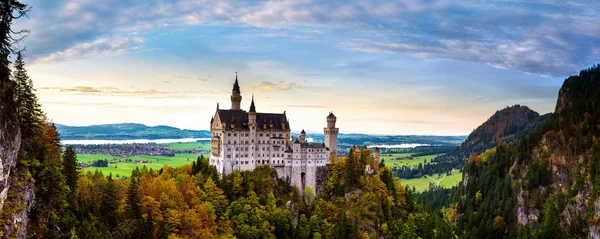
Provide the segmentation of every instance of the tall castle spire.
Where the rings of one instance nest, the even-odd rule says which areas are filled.
[[[256,113],[255,105],[254,100],[254,95],[252,95],[252,99],[249,112]]]
[[[231,98],[232,106],[231,105],[231,110],[238,110],[242,109],[240,107],[242,98],[240,89],[238,81],[237,72],[236,73],[236,78],[233,86]]]

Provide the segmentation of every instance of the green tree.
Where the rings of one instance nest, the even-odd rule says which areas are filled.
[[[113,231],[117,226],[118,221],[117,218],[117,211],[119,204],[117,197],[117,193],[118,193],[112,178],[112,173],[107,178],[107,182],[102,189],[102,195],[100,203],[100,221],[110,230],[108,231]]]
[[[67,186],[70,188],[72,195],[76,195],[77,186],[77,182],[79,178],[79,166],[77,162],[77,157],[72,147],[68,146],[65,151],[63,155],[63,174],[65,175],[66,181]]]

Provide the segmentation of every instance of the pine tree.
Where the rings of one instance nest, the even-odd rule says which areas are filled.
[[[355,187],[358,183],[358,176],[356,170],[356,161],[353,150],[351,150],[346,159],[344,167],[345,169],[344,181],[344,185],[347,191],[352,190],[353,190],[354,185]]]
[[[130,180],[130,184],[127,192],[126,205],[126,210],[130,219],[135,220],[142,218],[142,214],[140,202],[139,187],[139,182],[137,178],[132,176]]]
[[[67,186],[70,188],[72,195],[76,195],[77,186],[77,182],[79,178],[79,167],[77,163],[77,157],[72,147],[68,146],[65,151],[63,155],[63,172],[65,176]]]
[[[146,214],[147,214],[145,225],[145,238],[150,239],[154,238],[154,224],[152,216],[152,214],[149,210]]]
[[[22,52],[19,50],[14,66],[13,79],[16,84],[15,101],[18,107],[17,110],[18,110],[21,127],[22,137],[26,142],[23,143],[30,143],[28,140],[34,137],[39,131],[40,127],[38,122],[42,115],[41,111],[32,81],[26,70]]]
[[[117,225],[117,211],[119,204],[117,197],[117,190],[115,186],[114,182],[112,178],[112,173],[107,178],[107,183],[102,190],[102,199],[100,203],[100,209],[101,215],[100,220],[111,232]]]

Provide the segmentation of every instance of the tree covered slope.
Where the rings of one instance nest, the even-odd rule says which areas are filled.
[[[479,154],[490,148],[494,147],[501,142],[505,142],[509,144],[513,144],[518,141],[520,137],[532,131],[538,125],[546,120],[549,114],[541,115],[525,106],[515,105],[498,111],[485,122],[474,130],[460,147],[446,154],[440,156],[433,160],[440,172],[451,170],[453,168],[461,168],[472,153]]]
[[[600,133],[600,68],[595,66],[566,79],[560,91],[555,111],[546,121],[514,145],[502,143],[478,156],[471,156],[464,170],[463,182],[459,184],[457,202],[448,213],[455,223],[455,232],[464,238],[599,238],[600,213],[600,144],[598,140]]]

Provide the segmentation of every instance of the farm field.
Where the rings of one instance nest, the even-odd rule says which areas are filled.
[[[450,176],[444,174],[442,175],[435,174],[432,176],[426,176],[421,178],[415,179],[401,179],[401,183],[405,186],[409,186],[410,188],[414,187],[417,192],[422,192],[428,189],[430,183],[446,188],[449,188],[458,184],[462,178],[462,173],[458,170],[453,170]]]
[[[138,155],[124,158],[119,158],[103,154],[77,154],[78,161],[88,163],[95,160],[102,159],[108,159],[109,161],[113,159],[119,159],[119,162],[115,163],[109,163],[108,167],[88,167],[83,169],[84,173],[89,171],[93,172],[96,170],[101,170],[104,175],[112,174],[115,177],[121,177],[130,175],[133,169],[137,167],[141,168],[145,166],[148,168],[159,169],[166,165],[173,167],[178,167],[196,160],[199,155],[191,154],[176,154],[174,157],[162,156]],[[135,163],[136,160],[148,160],[148,163]],[[203,155],[206,157],[209,155]],[[125,159],[127,162],[123,162]],[[131,162],[129,162],[130,158]]]
[[[190,150],[194,149],[205,150],[210,150],[210,143],[209,141],[205,141],[203,142],[189,142],[181,143],[183,142],[164,144],[163,146],[164,148],[168,148],[176,150]]]
[[[393,156],[386,155],[386,157],[382,154],[381,158],[385,160],[385,166],[398,167],[406,166],[411,167],[417,167],[419,163],[425,164],[425,161],[429,162],[433,159],[439,155],[439,154],[414,157],[412,159],[408,159],[396,160],[396,158],[399,158],[406,157],[410,156],[410,153],[404,153],[400,154],[392,154]]]

